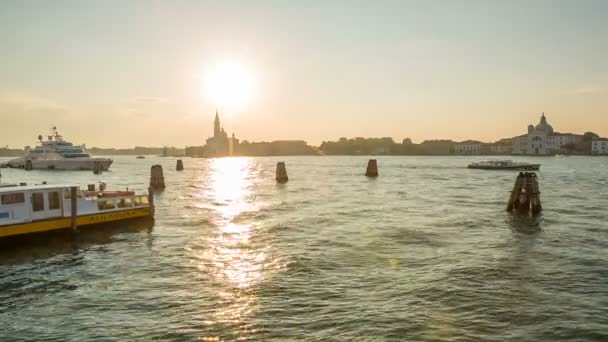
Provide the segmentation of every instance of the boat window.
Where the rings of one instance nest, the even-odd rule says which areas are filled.
[[[71,199],[71,189],[63,189],[64,199]],[[84,196],[83,190],[79,189],[77,191],[77,198],[83,198]]]
[[[148,205],[148,197],[146,196],[137,196],[135,199],[135,203],[137,206],[141,206]]]
[[[23,203],[25,202],[25,197],[24,193],[14,193],[10,194],[3,194],[1,197],[1,204],[4,205],[14,204]]]
[[[113,209],[115,208],[114,201],[110,199],[100,199],[102,200],[98,200],[98,209],[101,210],[106,210]]]
[[[33,193],[32,196],[32,210],[35,212],[44,210],[44,200],[43,193]]]
[[[55,192],[49,192],[48,195],[49,210],[61,209],[60,208],[60,196],[58,191],[53,191]]]
[[[119,208],[127,208],[132,207],[133,204],[131,198],[122,198],[118,201],[117,206]]]

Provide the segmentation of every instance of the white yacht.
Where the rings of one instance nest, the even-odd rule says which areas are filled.
[[[112,163],[113,159],[103,158],[92,158],[82,147],[63,140],[62,136],[57,131],[56,126],[51,129],[52,134],[48,138],[48,140],[44,141],[42,135],[39,135],[39,145],[32,149],[26,146],[25,156],[8,161],[4,166],[15,168],[23,168],[28,170],[35,169],[75,170],[94,170],[107,171]]]

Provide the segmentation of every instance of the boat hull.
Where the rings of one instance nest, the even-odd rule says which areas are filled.
[[[31,160],[32,165],[32,169],[45,170],[49,169],[52,170],[72,170],[70,171],[85,170],[90,171],[95,169],[96,162],[100,165],[103,171],[107,171],[113,162],[111,159],[101,158],[72,158],[68,159],[61,159],[49,160],[35,159]],[[25,168],[26,164],[26,159],[22,158],[17,158],[6,163],[6,167],[17,168]]]
[[[71,218],[67,217],[60,217],[37,221],[10,225],[0,226],[0,238],[10,237],[31,234],[61,230],[71,228]],[[130,219],[148,217],[152,217],[151,209],[148,207],[116,211],[77,216],[77,227],[86,226],[126,220]]]
[[[473,169],[494,170],[504,170],[525,171],[539,171],[540,167],[541,166],[536,164],[533,164],[529,165],[507,166],[487,166],[473,165],[469,165],[468,168]]]

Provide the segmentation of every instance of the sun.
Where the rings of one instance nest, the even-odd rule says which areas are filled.
[[[205,71],[204,84],[207,97],[215,106],[225,108],[236,109],[240,109],[250,103],[254,97],[255,93],[255,78],[251,69],[244,64],[231,62],[225,62],[208,67]]]

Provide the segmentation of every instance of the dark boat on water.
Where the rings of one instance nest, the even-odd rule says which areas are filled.
[[[469,164],[467,168],[475,169],[498,170],[505,170],[528,171],[539,171],[541,164],[533,164],[521,162],[514,162],[510,160],[504,160],[502,161],[483,161]]]

